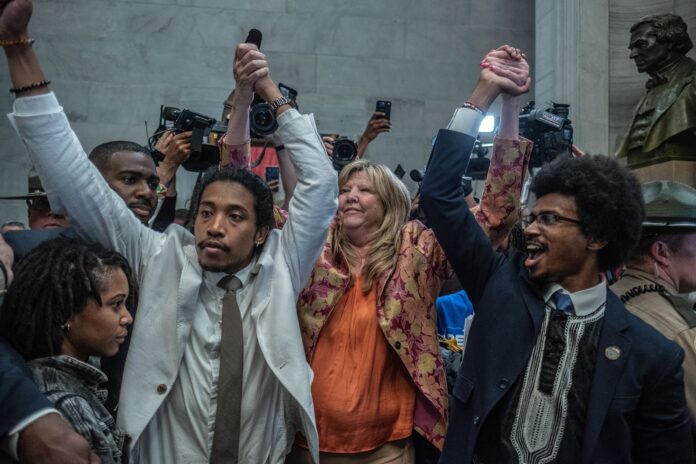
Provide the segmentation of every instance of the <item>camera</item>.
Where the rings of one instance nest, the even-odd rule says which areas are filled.
[[[335,170],[339,172],[349,163],[356,159],[357,155],[357,147],[356,143],[346,137],[337,136],[333,143],[333,165]]]
[[[252,138],[262,138],[275,132],[278,127],[278,124],[274,112],[269,104],[267,103],[256,94],[250,108],[250,134]],[[299,93],[295,90],[279,82],[278,87],[282,95],[292,101],[297,109],[296,97]]]
[[[217,122],[216,119],[185,109],[161,106],[159,127],[150,139],[149,144],[154,160],[159,163],[164,159],[164,155],[153,148],[157,141],[165,131],[171,131],[177,133],[192,131],[191,142],[191,153],[189,157],[182,165],[184,169],[195,172],[202,172],[212,166],[219,164],[220,156],[217,144],[208,143],[208,139],[211,132],[223,134],[226,130],[226,126]]]
[[[529,167],[541,167],[544,163],[554,160],[560,153],[569,152],[573,143],[573,130],[571,122],[568,118],[570,105],[551,102],[552,107],[545,110],[535,109],[535,102],[531,101],[522,110],[519,117],[520,134],[534,143]]]
[[[472,155],[467,166],[466,173],[465,175],[475,180],[485,180],[490,164],[490,160],[485,156],[490,152],[488,148],[483,146],[480,140],[476,139],[472,151]]]
[[[262,138],[275,132],[278,126],[278,124],[271,106],[257,95],[256,94],[250,108],[249,122],[250,124],[250,134],[252,138]]]

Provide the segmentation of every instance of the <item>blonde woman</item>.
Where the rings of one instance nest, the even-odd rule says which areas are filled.
[[[298,311],[306,354],[315,374],[312,390],[318,429],[322,463],[415,463],[416,448],[435,460],[444,442],[447,417],[447,385],[438,346],[435,304],[442,282],[452,274],[447,260],[433,233],[418,221],[409,221],[410,199],[406,187],[386,166],[359,159],[346,166],[339,175],[339,207],[327,241],[310,278],[298,301]],[[496,140],[485,190],[476,215],[482,228],[503,238],[518,216],[520,193],[531,144],[517,139],[517,101],[505,101],[500,138]],[[436,144],[446,144],[454,156],[470,156],[475,134],[482,117],[476,108],[466,105],[456,111],[448,130],[440,131]],[[300,436],[288,462],[311,462]]]

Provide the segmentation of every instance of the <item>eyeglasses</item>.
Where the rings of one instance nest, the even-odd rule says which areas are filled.
[[[543,212],[537,215],[533,214],[527,215],[522,218],[522,224],[525,228],[535,222],[542,226],[553,226],[557,224],[561,221],[565,221],[573,224],[582,225],[582,224],[579,220],[562,216],[558,214],[550,212]]]

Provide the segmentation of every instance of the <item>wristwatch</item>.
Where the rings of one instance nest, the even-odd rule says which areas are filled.
[[[295,104],[293,100],[287,97],[283,96],[272,101],[269,104],[274,113],[282,106],[288,104],[292,107],[295,107]]]

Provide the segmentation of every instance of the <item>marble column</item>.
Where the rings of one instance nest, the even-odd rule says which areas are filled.
[[[609,0],[536,0],[535,89],[537,108],[551,102],[571,104],[570,117],[573,123],[575,144],[588,152],[607,154],[610,150],[608,125],[609,115]]]

